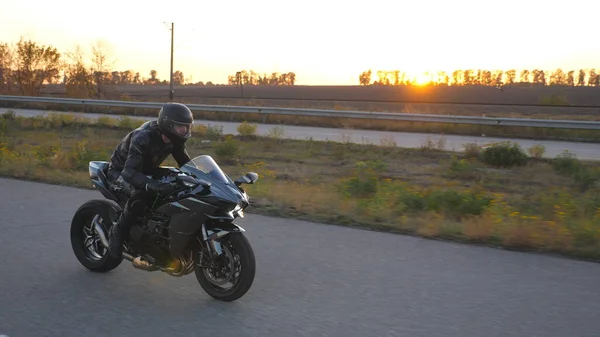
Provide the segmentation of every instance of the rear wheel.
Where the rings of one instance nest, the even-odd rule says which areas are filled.
[[[207,293],[214,298],[223,301],[234,301],[245,295],[250,288],[254,280],[255,274],[255,256],[251,246],[247,239],[243,233],[231,233],[220,239],[223,254],[214,261],[207,257],[205,251],[196,251],[194,270],[198,281],[202,287]]]
[[[92,200],[85,203],[76,211],[71,223],[70,236],[72,248],[76,257],[83,266],[92,271],[97,272],[107,272],[119,266],[124,258],[112,258],[108,253],[108,249],[103,245],[102,240],[108,240],[110,228],[116,223],[118,215],[117,210],[113,204],[105,200]]]

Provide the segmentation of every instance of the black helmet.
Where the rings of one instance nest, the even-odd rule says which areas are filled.
[[[186,105],[178,103],[165,103],[159,113],[157,122],[159,128],[165,136],[169,138],[172,142],[181,144],[186,142],[191,136],[191,129],[194,121],[192,112]],[[186,127],[178,133],[175,128],[178,124]]]

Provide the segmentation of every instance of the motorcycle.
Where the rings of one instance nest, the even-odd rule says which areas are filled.
[[[242,227],[234,223],[235,219],[244,217],[244,211],[249,205],[249,198],[241,184],[254,184],[259,176],[254,172],[249,172],[234,181],[224,173],[211,156],[203,155],[194,158],[180,168],[162,166],[149,177],[172,185],[174,191],[165,196],[157,196],[146,205],[146,214],[130,226],[129,237],[125,239],[122,257],[114,259],[108,253],[108,234],[111,227],[115,225],[128,199],[126,194],[108,183],[106,175],[110,163],[103,161],[89,161],[89,173],[92,184],[107,199],[89,200],[77,209],[72,219],[70,234],[71,243],[75,256],[84,267],[95,272],[107,272],[116,268],[126,259],[137,269],[148,271],[161,271],[173,276],[180,277],[194,272],[198,282],[207,294],[220,301],[234,301],[245,295],[252,285],[255,275],[255,255]]]

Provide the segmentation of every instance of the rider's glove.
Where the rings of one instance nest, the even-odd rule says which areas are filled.
[[[170,184],[155,180],[150,180],[146,185],[145,187],[146,191],[151,191],[156,193],[160,195],[166,195],[176,190],[176,187]]]

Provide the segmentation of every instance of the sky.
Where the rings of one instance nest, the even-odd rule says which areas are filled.
[[[577,69],[600,68],[600,45],[596,43],[595,13],[598,7],[593,0],[548,1],[532,0],[479,1],[471,0],[374,0],[364,1],[318,0],[286,1],[264,0],[245,1],[239,0],[188,1],[174,0],[81,1],[73,0],[32,0],[24,1],[0,0],[0,42],[16,43],[20,37],[51,45],[63,52],[72,51],[77,44],[90,53],[92,45],[99,41],[108,46],[116,69],[139,71],[142,76],[148,77],[151,69],[157,69],[157,77],[168,80],[171,42],[170,22],[174,22],[174,70],[180,70],[193,81],[227,83],[227,76],[243,69],[269,74],[273,72],[295,72],[298,85],[357,85],[359,73],[366,70],[402,70],[414,75],[429,71],[464,69]]]

